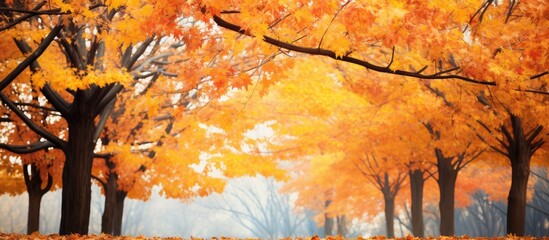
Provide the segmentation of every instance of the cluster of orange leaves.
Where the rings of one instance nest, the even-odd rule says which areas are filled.
[[[121,240],[131,240],[136,239],[140,240],[147,239],[164,239],[169,240],[184,239],[177,237],[147,237],[139,236],[135,237],[131,236],[114,236],[106,234],[94,235],[84,235],[74,234],[62,236],[57,234],[47,235],[42,235],[35,233],[30,235],[16,234],[10,234],[0,233],[0,240],[14,240],[18,239],[39,240],[43,239],[66,240],[99,240],[103,239],[108,240],[114,239]],[[495,237],[491,238],[487,237],[470,237],[466,235],[462,236],[456,236],[446,237],[448,236],[419,238],[410,235],[400,238],[394,238],[403,240],[426,239],[449,240],[462,239],[491,240],[512,240],[549,239],[549,237],[538,238],[534,237],[519,237],[511,235],[500,237]],[[282,238],[285,240],[344,240],[345,238],[341,236],[329,236],[325,238],[321,238],[315,235],[314,236],[308,237]],[[360,236],[354,239],[363,240],[370,239],[381,240],[388,239],[384,236],[377,236],[365,238]],[[236,240],[241,238],[221,237],[212,237],[211,240]],[[204,240],[204,238],[191,237],[190,240]],[[253,238],[244,238],[247,239],[255,239]]]

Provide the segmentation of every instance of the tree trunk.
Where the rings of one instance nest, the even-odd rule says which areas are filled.
[[[390,238],[394,238],[394,213],[395,201],[394,197],[384,193],[385,209],[385,219],[386,223],[387,237]]]
[[[113,235],[116,236],[121,236],[121,232],[123,219],[123,215],[125,198],[127,197],[127,192],[125,191],[117,191],[116,196],[116,209],[113,221]]]
[[[62,180],[63,182],[62,199],[61,220],[59,233],[62,235],[74,234],[88,234],[91,194],[91,172],[95,145],[94,138],[95,126],[93,117],[91,111],[86,104],[81,104],[75,99],[71,111],[66,119],[69,129],[69,134],[67,147],[64,151],[66,158],[64,167]],[[74,98],[85,97],[78,94]]]
[[[454,225],[454,207],[455,187],[458,171],[453,168],[452,163],[453,157],[445,157],[440,149],[436,149],[435,152],[436,152],[438,173],[438,183],[440,195],[439,209],[440,211],[440,232],[441,236],[452,236],[455,234]]]
[[[40,171],[35,164],[30,164],[30,174],[29,171],[29,165],[24,163],[23,170],[25,183],[29,199],[27,226],[27,234],[31,234],[35,232],[39,231],[39,226],[40,208],[42,197],[50,190],[53,183],[52,177],[48,173],[48,181],[44,189],[42,189],[42,180],[40,176]]]
[[[327,214],[326,212],[324,215],[325,224],[324,222],[324,230],[325,236],[332,236],[333,234],[334,221],[333,217],[329,216],[328,212]],[[325,203],[325,210],[330,206],[331,202],[331,200],[326,200]]]
[[[29,202],[28,215],[27,230],[27,234],[31,234],[35,232],[39,231],[39,222],[40,208],[42,196],[41,194],[33,194],[29,193]]]
[[[111,172],[108,177],[107,183],[104,186],[105,197],[104,210],[102,217],[101,233],[113,234],[114,220],[117,204],[117,198],[116,194],[117,190],[117,182],[118,178],[117,173]]]
[[[423,171],[417,169],[409,172],[410,183],[411,193],[411,218],[413,234],[416,237],[424,238],[424,228],[423,211],[422,207],[423,203],[423,195],[424,183],[425,181],[423,177]]]
[[[346,218],[346,216],[344,215],[339,215],[341,216],[337,216],[337,235],[344,237],[347,235]]]
[[[507,233],[519,236],[524,236],[525,230],[526,197],[528,180],[530,172],[531,146],[527,141],[523,130],[520,118],[512,115],[511,119],[513,134],[513,141],[510,141],[508,151],[512,169],[512,182],[508,197],[507,226]]]

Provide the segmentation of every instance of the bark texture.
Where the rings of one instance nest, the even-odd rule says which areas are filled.
[[[93,108],[89,107],[85,100],[73,102],[74,106],[66,119],[69,127],[68,147],[64,150],[66,158],[62,179],[63,183],[61,218],[59,234],[66,235],[75,233],[82,234],[87,234],[89,222],[91,194],[91,173],[95,143],[94,134],[96,127],[94,123],[94,115],[91,113]],[[85,98],[84,94],[79,92],[75,98]]]
[[[29,203],[27,223],[27,234],[31,234],[35,232],[39,231],[39,226],[40,208],[42,197],[50,190],[53,183],[52,177],[48,173],[48,179],[45,187],[42,189],[43,182],[40,176],[40,169],[36,165],[32,164],[30,165],[24,164],[23,168],[25,182],[29,198]]]
[[[415,237],[419,237],[424,238],[424,228],[423,211],[422,207],[423,203],[423,195],[424,183],[425,181],[423,175],[423,171],[415,169],[409,172],[410,183],[411,193],[411,218],[413,234]]]
[[[117,201],[116,197],[118,176],[115,172],[111,172],[108,177],[106,184],[104,186],[105,199],[104,210],[102,217],[102,221],[101,232],[108,234],[113,234],[114,224],[114,217],[117,210]],[[110,168],[109,164],[113,163],[107,160],[106,159],[107,165]]]
[[[435,151],[437,159],[437,165],[439,176],[437,182],[439,187],[440,197],[439,205],[440,215],[440,234],[443,236],[453,236],[455,233],[454,224],[455,186],[457,177],[459,170],[454,169],[452,163],[453,157],[445,157],[440,149],[436,149]]]
[[[116,236],[121,236],[122,228],[123,217],[124,205],[125,200],[127,196],[127,192],[125,191],[117,191],[116,204],[116,210],[114,215],[113,224],[113,235]]]
[[[394,238],[394,213],[395,201],[394,197],[390,196],[388,196],[384,194],[385,208],[384,210],[385,214],[385,220],[386,224],[387,236],[389,238]]]
[[[508,156],[511,163],[512,171],[512,182],[508,197],[507,224],[507,233],[519,236],[524,236],[525,230],[526,199],[527,187],[530,171],[530,159],[535,149],[532,149],[532,140],[536,137],[533,135],[529,141],[524,132],[521,119],[517,116],[511,115],[512,137],[508,138],[509,142],[508,150]]]

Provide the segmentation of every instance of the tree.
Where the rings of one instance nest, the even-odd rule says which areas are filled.
[[[22,2],[2,1],[2,30],[7,39],[12,39],[23,54],[4,57],[3,65],[10,70],[3,77],[0,87],[4,89],[15,81],[31,81],[36,91],[41,92],[48,101],[48,107],[55,109],[67,123],[68,132],[65,140],[40,127],[23,113],[12,100],[2,94],[2,100],[26,124],[44,140],[28,144],[36,151],[51,147],[62,149],[66,158],[63,174],[63,197],[60,234],[86,233],[88,229],[91,169],[96,143],[116,101],[117,96],[124,87],[135,85],[136,81],[162,72],[140,72],[155,67],[160,70],[163,63],[154,59],[155,47],[160,49],[170,43],[163,36],[170,36],[184,40],[186,51],[192,52],[204,44],[201,34],[218,35],[217,31],[207,28],[179,25],[179,16],[184,15],[190,18],[201,19],[202,13],[184,1],[178,2],[168,1],[153,8],[153,3],[136,1],[125,3],[118,2],[92,3],[81,1],[66,3],[57,1],[49,4],[32,1]],[[199,71],[202,67],[194,69],[194,75],[187,74],[188,79],[180,82],[192,87],[204,79],[211,79],[214,84],[206,84],[201,96],[216,97],[233,87],[244,87],[250,77],[246,74],[238,74],[216,58],[222,59],[229,50],[218,47],[216,52],[210,52],[194,62],[198,66],[205,61],[220,70]],[[213,35],[207,43],[212,47],[220,45]],[[24,71],[30,66],[32,74]],[[49,46],[54,41],[58,44]]]
[[[411,212],[410,217],[412,228],[413,235],[419,237],[425,237],[425,229],[423,213],[423,192],[427,175],[426,177],[427,170],[420,168],[410,167],[408,172],[410,188],[411,197]]]
[[[93,13],[85,3],[73,3],[73,5],[61,4],[62,9],[52,9],[53,15],[42,21],[34,21],[28,25],[18,24],[5,32],[6,36],[13,38],[24,55],[32,52],[33,45],[16,33],[34,32],[38,27],[52,30],[36,49],[43,52],[48,44],[57,37],[60,48],[51,50],[48,56],[42,56],[42,66],[33,59],[30,64],[34,73],[32,77],[33,86],[47,98],[51,107],[58,111],[62,118],[66,120],[68,129],[68,138],[64,140],[42,128],[29,118],[9,99],[2,94],[2,100],[28,126],[45,140],[32,144],[41,145],[34,150],[39,150],[49,147],[55,147],[62,150],[66,158],[63,174],[63,195],[60,234],[75,233],[87,233],[89,218],[91,165],[96,141],[111,108],[107,106],[113,105],[116,94],[123,86],[117,82],[128,78],[128,74],[117,68],[113,69],[103,66],[104,46],[98,35],[90,38],[85,36],[84,29],[79,28],[77,22],[87,22],[89,16],[99,16],[99,13]],[[141,45],[141,52],[132,55],[132,47],[127,47],[128,53],[123,58],[123,68],[130,70],[137,59],[152,41],[151,37]],[[75,15],[66,18],[68,22],[65,26],[57,23],[69,8]],[[88,27],[104,34],[101,24],[89,24]],[[2,82],[8,84],[12,80],[13,70]],[[3,11],[14,12],[25,11],[14,7]],[[38,4],[36,11],[45,4]],[[86,13],[87,18],[77,13]],[[103,9],[101,14],[106,14],[107,10]],[[42,34],[34,34],[40,39]],[[96,117],[100,117],[99,122],[95,121]],[[90,47],[86,47],[86,42],[90,43]],[[34,16],[40,16],[38,11]],[[66,82],[67,77],[72,80]],[[100,73],[107,69],[105,74]],[[59,7],[54,5],[48,7]],[[72,95],[70,99],[66,97]]]
[[[456,233],[461,234],[466,234],[472,236],[484,236],[488,237],[493,236],[500,236],[505,234],[505,213],[500,210],[505,208],[504,203],[500,201],[491,201],[489,196],[482,191],[477,191],[470,196],[473,201],[470,205],[457,211]]]
[[[466,143],[467,148],[456,155],[446,156],[441,149],[437,148],[435,150],[437,160],[436,164],[438,172],[438,176],[436,179],[439,187],[440,199],[439,207],[441,220],[440,230],[440,234],[446,236],[450,236],[455,234],[454,225],[455,194],[455,186],[457,178],[459,172],[472,161],[476,159],[484,150],[470,149],[471,143]]]
[[[451,2],[441,6],[435,2],[400,2],[394,3],[334,2],[319,4],[309,8],[299,3],[288,6],[272,4],[261,4],[253,7],[245,6],[233,11],[221,11],[232,6],[212,6],[207,9],[219,26],[238,33],[256,37],[261,42],[286,50],[313,55],[319,55],[362,66],[376,72],[426,79],[451,79],[483,85],[491,92],[505,94],[493,99],[507,99],[503,104],[516,105],[531,96],[544,99],[548,94],[543,77],[547,75],[546,43],[545,32],[537,30],[536,26],[547,25],[546,10],[540,10],[537,1],[519,5],[512,1],[499,4],[491,0],[472,2]],[[509,156],[515,174],[509,197],[508,233],[523,235],[525,200],[528,175],[529,156],[543,143],[543,139],[534,140],[540,133],[544,124],[534,125],[528,130],[523,130],[521,114],[517,107],[508,107],[511,130],[504,131],[508,143],[503,143],[503,152]],[[257,12],[267,7],[278,10],[274,13],[264,14]],[[385,63],[370,59],[373,55],[381,60],[385,56]],[[503,121],[496,121],[495,129],[499,129]],[[255,16],[252,21],[246,16]]]
[[[496,110],[491,107],[496,105],[489,104],[488,106],[493,112],[489,114],[498,118],[499,122],[493,125],[490,123],[485,123],[482,119],[478,120],[480,126],[478,131],[483,130],[485,131],[478,134],[479,138],[488,143],[491,149],[499,153],[508,158],[511,164],[512,174],[512,182],[508,197],[507,224],[507,229],[508,233],[514,233],[520,235],[524,235],[525,229],[526,208],[527,200],[527,188],[530,171],[531,159],[535,152],[542,147],[549,136],[549,133],[543,131],[546,126],[543,120],[539,120],[540,114],[536,112],[532,112],[522,106],[518,109],[514,108],[512,101],[516,100],[516,95],[512,94],[511,97],[504,100],[498,100],[503,96],[497,96],[502,93],[498,93],[490,99],[497,99],[500,109]],[[507,120],[501,119],[503,116],[507,116]],[[487,100],[480,94],[480,99]],[[495,134],[500,133],[501,137]]]
[[[406,179],[406,174],[402,171],[398,171],[395,175],[394,173],[390,176],[388,168],[388,159],[377,160],[374,155],[370,156],[367,155],[361,162],[356,165],[366,178],[367,178],[382,192],[385,205],[385,216],[387,235],[390,238],[394,238],[395,199],[404,182]],[[391,168],[395,168],[394,164]]]
[[[11,110],[5,108],[8,121],[2,130],[8,143],[0,143],[2,147],[8,150],[22,155],[6,153],[5,157],[20,163],[22,169],[24,182],[28,195],[27,233],[29,234],[39,230],[40,205],[42,198],[53,186],[54,190],[60,183],[60,172],[63,158],[60,152],[52,149],[48,149],[38,152],[32,147],[25,147],[29,142],[39,140],[38,135],[24,125],[15,115]],[[44,106],[45,99],[40,99],[31,87],[20,84],[13,84],[5,89],[17,100],[14,103],[20,107],[25,113],[30,115],[37,124],[50,131],[55,132],[62,133],[65,129],[48,107]]]

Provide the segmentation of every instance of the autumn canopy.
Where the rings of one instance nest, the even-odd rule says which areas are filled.
[[[438,202],[441,235],[455,235],[454,208],[468,205],[468,194],[481,189],[497,200],[506,200],[507,234],[525,235],[526,210],[532,189],[530,174],[534,168],[548,166],[549,112],[549,7],[544,0],[503,1],[485,0],[442,1],[387,0],[379,1],[269,1],[100,0],[44,1],[0,0],[0,133],[0,193],[19,194],[26,190],[29,196],[28,233],[38,230],[41,197],[50,190],[63,189],[60,234],[88,233],[92,184],[99,184],[105,197],[102,232],[120,236],[125,198],[148,200],[153,186],[161,187],[162,196],[186,200],[222,192],[228,179],[251,175],[264,175],[288,182],[285,191],[298,193],[297,205],[319,211],[319,223],[331,231],[330,223],[345,224],[345,220],[384,212],[388,237],[394,237],[394,223],[403,202],[410,206],[411,233],[424,237],[423,202]],[[496,187],[474,185],[473,180],[480,172],[489,179],[506,176]],[[251,137],[260,124],[274,133],[267,138]]]

